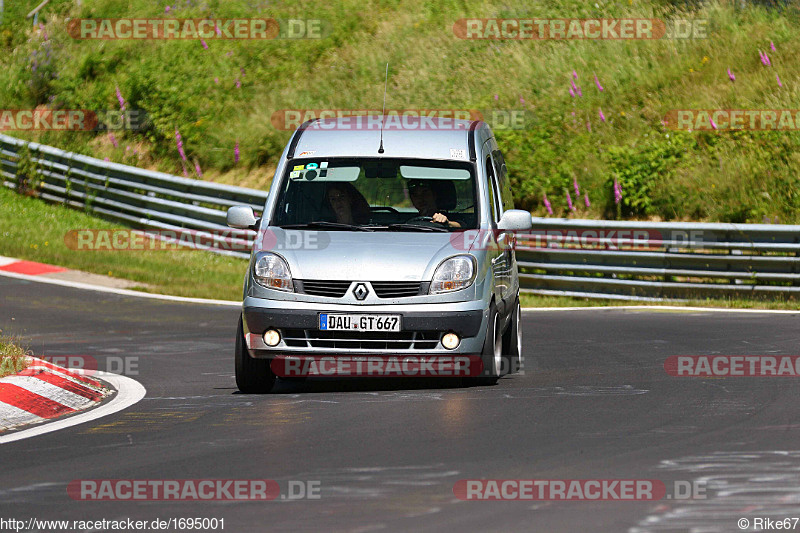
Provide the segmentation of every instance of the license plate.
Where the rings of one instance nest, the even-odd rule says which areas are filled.
[[[374,332],[378,331],[397,332],[401,331],[401,315],[351,314],[337,314],[321,313],[319,316],[319,329],[333,331],[363,331]]]

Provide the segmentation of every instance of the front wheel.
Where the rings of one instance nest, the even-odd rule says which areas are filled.
[[[255,359],[250,356],[247,350],[244,337],[242,318],[240,317],[237,331],[235,351],[235,375],[237,387],[241,392],[249,394],[267,393],[271,391],[276,381],[276,377],[270,366],[270,361],[266,359]]]
[[[482,356],[483,366],[483,372],[480,377],[471,378],[467,380],[467,384],[474,385],[495,385],[504,370],[503,343],[503,338],[500,326],[500,316],[493,303],[490,308],[488,325],[484,345]]]

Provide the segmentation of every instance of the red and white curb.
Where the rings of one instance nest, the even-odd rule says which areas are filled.
[[[0,256],[0,271],[32,276],[62,272],[66,271],[66,268],[35,262]]]
[[[79,415],[74,414],[96,406],[114,391],[99,380],[84,375],[79,371],[65,369],[34,357],[29,357],[29,366],[21,372],[0,379],[0,444],[38,435],[98,418],[125,408],[139,401],[147,391],[137,382],[127,377],[95,371],[98,378],[111,384],[118,392],[116,397],[106,404]],[[36,425],[29,429],[6,434],[10,431],[29,425]],[[75,415],[61,419],[64,415]]]
[[[28,357],[29,366],[23,371],[0,379],[0,433],[13,429],[22,425],[34,424],[86,409],[95,405],[113,392],[98,381],[33,357]]]

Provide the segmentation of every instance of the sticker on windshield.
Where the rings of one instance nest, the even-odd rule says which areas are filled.
[[[296,179],[300,178],[301,173],[298,171],[292,171],[290,174],[290,179]]]
[[[316,151],[302,151],[297,157],[310,156],[316,153]]]
[[[316,169],[318,168],[318,164],[316,163],[309,163],[306,168],[310,170],[312,169]]]
[[[304,170],[305,166],[303,165],[297,165],[293,167],[293,171],[299,171]]]
[[[328,168],[328,162],[326,161],[320,163],[320,168],[322,169],[324,169]]]
[[[466,159],[466,150],[462,149],[452,149],[451,147],[450,152],[450,158],[462,159]]]

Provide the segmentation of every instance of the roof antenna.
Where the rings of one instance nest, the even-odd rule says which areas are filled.
[[[385,119],[385,112],[386,94],[388,82],[388,72],[389,64],[388,61],[386,65],[385,82],[384,94],[383,105],[382,118],[380,136],[380,146],[378,150],[380,154],[384,153],[383,140],[383,130]]]

